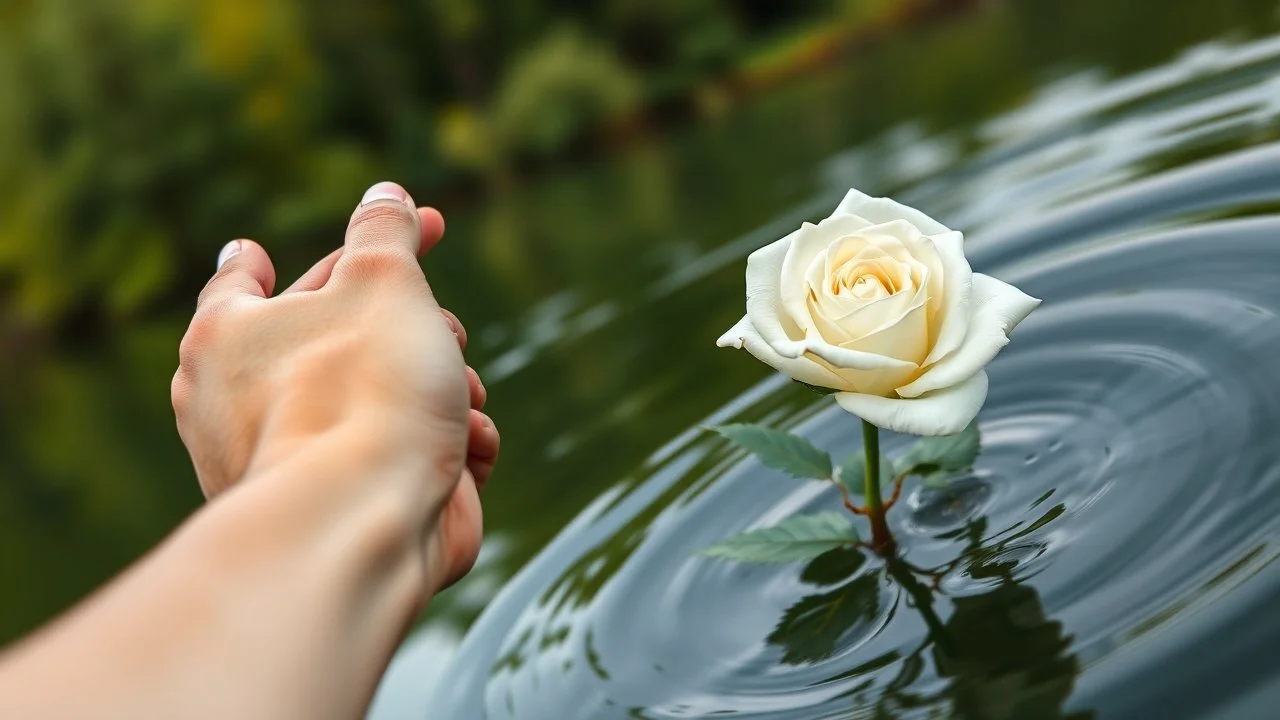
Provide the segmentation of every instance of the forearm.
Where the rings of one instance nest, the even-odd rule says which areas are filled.
[[[95,596],[0,659],[0,717],[131,717],[292,718],[359,717],[388,661],[434,585],[423,562],[420,518],[415,524],[405,474],[425,472],[390,457],[380,457],[359,438],[331,437],[246,481],[199,512],[157,550]]]

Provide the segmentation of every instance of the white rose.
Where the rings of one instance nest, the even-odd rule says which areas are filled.
[[[1008,333],[1041,302],[995,278],[972,272],[963,252],[963,237],[919,211],[885,198],[872,198],[852,189],[830,217],[816,225],[806,223],[797,231],[751,254],[746,271],[747,315],[716,343],[746,349],[756,358],[803,383],[837,390],[835,400],[846,410],[879,427],[916,435],[945,435],[959,432],[974,419],[986,398],[988,382],[984,368],[1008,342]]]

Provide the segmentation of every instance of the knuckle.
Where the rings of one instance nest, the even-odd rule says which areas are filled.
[[[415,227],[416,211],[411,210],[407,205],[397,202],[373,203],[359,210],[351,220],[348,233],[358,235],[362,241],[372,244],[389,243],[399,244],[407,233]]]
[[[179,360],[181,366],[189,368],[198,364],[200,358],[209,348],[214,346],[228,315],[232,312],[233,303],[230,299],[216,302],[209,302],[201,305],[195,314],[186,332],[179,345]]]
[[[176,416],[180,418],[185,415],[188,408],[191,389],[190,380],[184,371],[180,368],[175,374],[171,383],[171,403]]]
[[[208,303],[210,298],[216,290],[219,284],[218,282],[226,268],[222,269],[208,281],[197,296],[196,304],[197,308],[202,307]]]
[[[357,281],[375,282],[381,284],[394,280],[415,280],[421,276],[421,270],[416,263],[401,253],[394,252],[390,247],[382,247],[351,253],[345,259],[345,273],[351,276]]]
[[[197,319],[193,321],[184,335],[179,345],[179,365],[187,369],[197,365],[202,346],[206,343],[206,336],[208,335],[207,324],[201,322]]]

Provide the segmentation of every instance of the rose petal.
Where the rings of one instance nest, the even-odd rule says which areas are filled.
[[[800,229],[787,237],[792,238],[779,270],[779,277],[787,280],[781,283],[780,293],[782,304],[791,317],[801,329],[808,329],[805,305],[807,291],[803,275],[815,259],[825,254],[830,246],[842,238],[854,235],[870,224],[861,218],[847,215],[825,219],[818,224],[804,223]]]
[[[828,310],[827,304],[821,301],[815,301],[811,299],[808,303],[808,307],[813,324],[806,334],[814,334],[819,338],[831,344],[839,345],[855,339],[855,336],[851,334],[832,318]]]
[[[859,233],[864,242],[879,249],[900,262],[919,261],[918,239],[925,237],[908,222],[903,220],[896,220],[892,222],[870,225]],[[931,247],[926,246],[930,254],[934,253]]]
[[[853,302],[839,303],[819,297],[817,301],[810,299],[807,306],[814,325],[806,333],[806,338],[816,338],[830,344],[865,352],[884,354],[880,351],[863,347],[860,343],[861,338],[872,336],[894,325],[919,305],[924,305],[923,293],[907,290],[866,304],[849,312],[847,308],[840,305],[853,306]],[[835,311],[843,314],[833,314],[831,304],[836,304]],[[923,358],[922,354],[913,363]],[[923,327],[927,332],[927,324]]]
[[[933,319],[934,344],[923,364],[928,365],[938,362],[952,353],[960,346],[969,331],[969,320],[972,311],[971,299],[974,275],[963,251],[963,233],[952,231],[925,239],[933,245],[942,266],[943,286],[941,290],[942,302]],[[937,293],[937,289],[931,288],[931,292]]]
[[[844,380],[821,365],[806,358],[785,358],[777,354],[759,335],[748,317],[744,317],[732,328],[717,340],[717,346],[745,349],[757,359],[796,380],[815,386],[842,389],[850,387]]]
[[[945,315],[945,302],[952,287],[962,287],[966,289],[961,298],[951,297],[950,302],[966,299],[970,271],[964,258],[961,245],[962,235],[955,233],[955,237],[946,239],[948,253],[954,248],[961,263],[945,262],[933,239],[924,235],[912,224],[905,220],[899,219],[869,227],[862,232],[869,242],[885,249],[903,262],[915,268],[927,269],[929,326],[932,349],[936,345]],[[948,265],[957,274],[956,282],[949,282]],[[947,350],[953,350],[958,341],[952,341]],[[949,332],[963,331],[963,326]],[[950,236],[949,232],[939,237]]]
[[[910,361],[906,366],[873,370],[850,370],[828,365],[827,369],[834,372],[846,381],[845,389],[851,392],[881,396],[896,395],[893,390],[919,374],[919,366],[914,362],[925,355],[928,340],[927,309],[923,296],[920,296],[915,305],[894,322],[874,333],[843,343],[841,347],[868,353]],[[827,364],[820,358],[816,359],[821,364]]]
[[[831,318],[833,322],[845,329],[850,339],[854,340],[883,330],[895,324],[917,304],[917,291],[908,290],[869,302],[840,317]],[[922,294],[919,299],[924,299]]]
[[[897,397],[894,388],[901,385],[908,379],[919,373],[914,365],[903,368],[895,368],[864,370],[848,369],[835,367],[816,355],[811,355],[807,358],[838,376],[842,380],[838,390],[852,393],[885,397]]]
[[[806,308],[812,302],[822,306],[828,317],[836,317],[840,315],[841,305],[840,299],[829,292],[827,287],[828,283],[827,278],[831,275],[829,253],[815,257],[806,275],[807,290],[813,295],[806,298]]]
[[[816,258],[806,275],[806,281],[813,293],[813,297],[807,298],[808,302],[816,302],[829,320],[844,318],[869,303],[847,295],[843,296],[834,295],[830,291],[831,277],[841,265],[833,262],[833,251]],[[851,256],[841,248],[834,249],[834,260],[859,263],[878,263],[882,267],[892,264],[896,282],[905,287],[910,281],[910,268],[918,264],[902,249],[907,262],[898,262],[881,248],[867,243],[855,254]],[[845,339],[852,339],[852,334]]]
[[[916,306],[927,302],[928,298],[927,292],[929,273],[928,268],[913,260],[909,263],[920,275],[925,282],[917,286],[913,281],[910,286],[891,296],[872,301],[841,314],[832,314],[824,303],[822,307],[831,321],[845,330],[847,337],[846,342],[875,334],[895,324]],[[921,358],[912,353],[913,362],[918,363]],[[847,345],[852,349],[865,350],[857,345]],[[907,357],[895,354],[894,357]]]
[[[913,367],[917,365],[877,355],[841,349],[812,338],[799,340],[800,332],[798,327],[784,325],[784,318],[789,322],[789,315],[782,309],[779,289],[781,268],[788,249],[798,231],[752,253],[749,257],[746,274],[747,296],[746,309],[751,325],[761,340],[777,355],[789,359],[800,359],[808,352],[830,355],[824,358],[838,367],[860,370]]]
[[[927,353],[929,336],[927,306],[923,292],[913,296],[903,293],[890,299],[903,298],[899,306],[893,310],[898,313],[893,320],[882,324],[870,332],[847,341],[843,346],[863,352],[878,354],[908,361],[917,366]]]
[[[955,352],[928,369],[910,384],[898,389],[898,394],[909,399],[956,384],[984,368],[1009,341],[1008,334],[1042,301],[1027,295],[1015,287],[984,274],[974,273],[973,288],[967,334],[962,344]]]
[[[841,391],[833,396],[842,408],[876,426],[898,432],[922,436],[948,435],[960,432],[976,417],[986,398],[989,381],[985,372],[979,372],[958,385],[913,399],[895,399]]]
[[[932,235],[949,232],[948,228],[920,211],[887,198],[872,198],[859,191],[851,189],[831,216],[844,215],[858,215],[873,223],[879,224],[901,219],[907,220],[926,235]]]
[[[822,359],[836,368],[854,370],[912,370],[920,368],[918,364],[882,355],[839,347],[814,338],[807,338],[803,341],[793,345],[798,346],[802,354],[810,354]],[[793,347],[778,349],[775,345],[775,349],[785,356]]]
[[[754,328],[765,341],[775,348],[792,342],[803,335],[791,320],[794,338],[783,324],[781,315],[786,315],[790,319],[782,307],[780,295],[781,269],[788,250],[792,242],[802,231],[796,231],[751,253],[748,258],[746,273],[746,310]],[[798,357],[801,352],[787,353],[787,357]]]

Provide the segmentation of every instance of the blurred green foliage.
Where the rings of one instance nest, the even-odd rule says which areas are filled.
[[[381,177],[393,177],[420,192],[479,189],[502,182],[521,159],[546,159],[599,140],[611,128],[635,122],[648,109],[678,104],[702,85],[719,81],[755,47],[751,42],[803,21],[830,21],[870,0],[818,0],[779,4],[748,0],[611,0],[596,3],[511,0],[329,0],[138,0],[50,0],[7,3],[0,19],[0,323],[48,329],[74,312],[100,318],[128,317],[146,309],[176,287],[188,290],[204,273],[219,244],[238,236],[270,237],[273,251],[287,256],[342,222],[361,189]]]
[[[126,319],[188,294],[204,279],[219,245],[237,236],[268,238],[277,261],[289,269],[321,249],[318,240],[338,233],[358,192],[375,180],[394,177],[424,197],[472,197],[510,186],[541,165],[635,137],[658,121],[695,114],[718,116],[740,94],[787,83],[863,40],[889,37],[887,30],[960,10],[998,6],[983,0],[600,0],[135,0],[12,0],[0,8],[0,327],[57,331],[71,319]],[[1011,50],[1036,63],[1076,46],[1130,60],[1163,43],[1133,42],[1140,35],[1199,37],[1206,25],[1256,24],[1254,3],[1172,3],[1154,28],[1143,10],[1119,12],[1105,0],[1083,0],[1067,10],[1050,3],[1016,3],[1018,9],[931,40],[865,78],[876,99],[906,94],[955,117],[971,116],[990,103],[991,93],[973,93],[962,73],[989,73],[1000,86],[1031,85],[1024,69],[1002,63]]]

